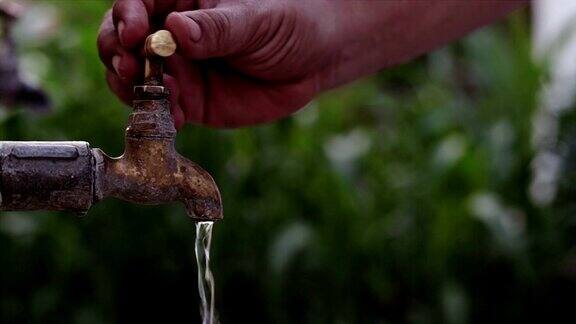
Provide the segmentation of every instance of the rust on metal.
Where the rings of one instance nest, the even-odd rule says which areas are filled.
[[[110,196],[134,203],[145,204],[159,204],[179,201],[184,203],[189,215],[198,220],[213,220],[222,218],[222,210],[220,194],[216,185],[211,176],[197,165],[178,154],[175,149],[174,144],[176,132],[169,110],[169,102],[165,99],[137,99],[134,103],[134,113],[130,116],[129,125],[126,130],[125,151],[120,158],[110,158],[96,148],[93,152],[96,159],[96,195],[98,199]]]
[[[146,58],[145,65],[144,86],[163,86],[163,64],[164,58],[171,56],[176,52],[177,47],[171,33],[165,30],[161,30],[147,37],[145,44],[145,50]]]
[[[80,213],[86,212],[92,204],[93,198],[93,185],[94,181],[93,158],[88,143],[84,142],[0,142],[0,185],[1,195],[0,210],[68,210]]]
[[[149,37],[146,50],[148,71],[143,85],[135,87],[134,111],[130,116],[126,130],[124,154],[117,158],[109,157],[99,149],[91,149],[87,142],[0,142],[0,210],[71,210],[82,213],[87,211],[92,204],[108,197],[113,197],[129,202],[151,205],[175,202],[183,203],[189,216],[196,220],[217,220],[223,217],[221,197],[213,178],[199,166],[178,154],[174,146],[176,134],[168,100],[168,89],[163,86],[162,58],[175,52],[175,44],[168,32],[162,31],[159,36],[155,34]]]

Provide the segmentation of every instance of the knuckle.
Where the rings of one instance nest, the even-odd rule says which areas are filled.
[[[202,9],[206,9],[213,8],[217,6],[221,0],[197,0],[197,4],[198,8]],[[188,1],[186,0],[179,0],[182,1]]]
[[[101,30],[97,37],[97,46],[100,51],[107,51],[119,45],[118,39],[114,29],[110,29],[109,28]]]
[[[101,32],[98,36],[97,41],[97,47],[100,54],[104,54],[103,53],[105,49],[105,39],[102,33]]]
[[[108,33],[115,28],[114,27],[112,20],[112,17],[111,10],[109,10],[105,15],[99,29],[99,33],[101,34],[104,33]]]
[[[226,44],[230,37],[230,26],[231,24],[230,19],[227,14],[219,11],[207,11],[199,13],[202,17],[198,20],[199,24],[204,33],[208,34],[208,40],[214,48],[220,48]]]
[[[113,23],[116,25],[121,18],[120,19],[122,12],[122,4],[121,0],[118,0],[117,2],[116,0],[111,10]]]
[[[100,57],[104,60],[105,56],[109,56],[109,54],[113,49],[113,44],[114,42],[110,40],[110,36],[104,33],[100,33],[97,40],[97,47]]]

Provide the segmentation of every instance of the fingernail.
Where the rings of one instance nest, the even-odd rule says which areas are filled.
[[[202,31],[199,25],[195,20],[190,17],[186,16],[182,14],[178,14],[183,18],[185,18],[185,21],[188,23],[189,27],[190,37],[192,41],[197,42],[201,39],[202,33]]]
[[[125,27],[125,23],[123,21],[119,21],[118,24],[117,30],[118,32],[118,36],[122,44],[124,43],[123,38]]]
[[[115,70],[117,75],[121,78],[120,72],[120,68],[121,60],[122,59],[120,55],[115,55],[112,59],[112,64]]]

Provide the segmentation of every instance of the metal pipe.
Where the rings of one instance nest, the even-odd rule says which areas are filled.
[[[99,149],[91,149],[89,143],[83,142],[0,142],[0,210],[66,210],[85,214],[91,205],[107,197],[113,197],[129,202],[152,205],[174,202],[183,202],[189,216],[197,220],[218,220],[223,217],[220,193],[212,177],[200,167],[177,153],[174,146],[176,134],[168,100],[169,90],[163,85],[162,58],[172,55],[177,47],[168,31],[159,31],[149,37],[146,43],[147,64],[144,84],[134,88],[136,97],[126,130],[124,155],[112,159]]]
[[[68,210],[80,213],[87,212],[93,201],[94,179],[93,156],[88,143],[84,142],[0,142],[0,210]]]

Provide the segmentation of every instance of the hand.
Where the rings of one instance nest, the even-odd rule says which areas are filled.
[[[177,128],[181,128],[185,121],[217,127],[236,127],[273,121],[288,115],[303,107],[321,90],[322,76],[330,66],[332,30],[330,17],[318,13],[327,8],[325,1],[251,0],[246,1],[218,0],[118,0],[111,11],[106,15],[100,31],[98,42],[101,59],[108,68],[107,77],[110,88],[127,104],[132,100],[132,87],[142,76],[143,58],[141,54],[145,38],[157,29],[164,28],[172,32],[179,47],[178,52],[167,60],[165,81],[171,92],[172,112]]]
[[[128,104],[132,98],[132,86],[142,75],[143,60],[141,54],[145,38],[156,29],[165,28],[173,33],[179,46],[178,54],[168,58],[166,82],[171,90],[172,112],[178,129],[186,121],[217,127],[235,127],[268,122],[287,116],[302,107],[321,91],[341,85],[384,68],[402,63],[460,37],[473,30],[528,4],[529,0],[409,1],[396,0],[380,1],[311,0],[117,0],[112,11],[107,14],[102,25],[98,42],[101,58],[108,68],[107,79],[112,90]]]

